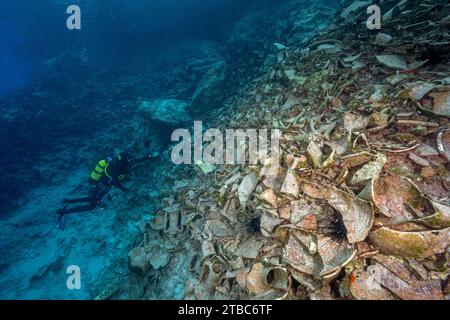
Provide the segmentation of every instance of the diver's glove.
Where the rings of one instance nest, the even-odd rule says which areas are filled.
[[[157,158],[161,155],[160,154],[159,152],[154,152],[154,153],[149,155],[150,158]]]

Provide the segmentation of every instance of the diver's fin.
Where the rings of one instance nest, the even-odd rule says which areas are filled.
[[[56,226],[61,230],[64,231],[65,225],[65,217],[64,210],[69,206],[67,205],[60,209],[58,210],[56,214],[57,214]]]
[[[58,215],[57,219],[56,224],[60,230],[64,231],[65,225],[65,215],[61,214],[58,214]]]

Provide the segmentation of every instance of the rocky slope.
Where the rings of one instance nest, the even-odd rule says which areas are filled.
[[[9,202],[0,225],[2,263],[0,267],[2,298],[197,299],[443,299],[448,296],[449,198],[449,103],[449,7],[446,1],[382,1],[383,22],[381,31],[366,29],[365,1],[345,1],[335,15],[332,8],[307,1],[285,1],[281,4],[257,6],[232,30],[227,43],[202,42],[184,43],[170,50],[178,59],[176,63],[144,53],[118,68],[94,71],[67,53],[43,66],[44,77],[20,94],[1,98],[2,147],[6,154],[0,164],[8,169],[2,177],[2,197],[18,199],[15,211]],[[189,125],[186,109],[191,117],[215,128],[264,128],[282,130],[280,166],[274,165],[268,160],[254,166],[172,166],[168,141],[173,127]],[[52,227],[54,209],[62,197],[84,193],[86,176],[99,157],[130,147],[138,155],[162,149],[161,160],[136,168],[129,194],[113,193],[101,211],[70,217],[68,228],[63,234]],[[65,290],[65,267],[74,264],[81,265],[86,285],[78,292]],[[58,61],[72,59],[73,78],[66,79]],[[172,110],[183,110],[179,117],[161,111],[169,103]]]
[[[278,165],[265,158],[260,166],[218,166],[211,172],[196,167],[196,176],[183,188],[163,202],[164,207],[144,228],[143,241],[128,254],[133,268],[147,276],[156,272],[169,275],[174,265],[171,258],[178,255],[171,252],[174,241],[190,258],[189,269],[192,278],[186,284],[185,299],[373,299],[377,300],[416,299],[448,299],[449,295],[449,157],[450,131],[448,121],[450,115],[449,66],[449,39],[448,28],[450,7],[446,1],[382,1],[383,26],[381,31],[366,29],[366,2],[347,0],[328,29],[303,47],[279,46],[279,59],[265,74],[252,83],[252,88],[212,116],[211,127],[281,129],[282,162]],[[165,254],[164,263],[153,258],[155,242]],[[143,282],[143,297],[152,298],[152,287]],[[160,239],[152,241],[155,231],[159,231]]]

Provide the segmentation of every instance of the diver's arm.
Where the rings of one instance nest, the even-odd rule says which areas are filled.
[[[143,163],[144,162],[151,159],[155,158],[159,156],[159,154],[160,153],[156,152],[155,153],[147,155],[147,156],[141,158],[133,159],[132,163],[135,164]]]
[[[113,179],[112,184],[119,189],[124,192],[128,192],[128,189],[125,187],[124,187],[122,183],[115,179]]]
[[[139,164],[144,162],[150,159],[150,158],[151,157],[147,156],[142,158],[133,159],[132,164]]]

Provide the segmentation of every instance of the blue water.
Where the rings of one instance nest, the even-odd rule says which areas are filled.
[[[0,95],[7,93],[26,84],[31,70],[31,64],[30,60],[24,57],[20,57],[15,54],[14,48],[20,45],[24,40],[20,35],[15,32],[12,26],[4,21],[0,23],[0,43],[2,44],[0,48],[0,70],[2,70],[0,78]]]
[[[172,126],[158,122],[149,122],[136,111],[140,99],[177,99],[189,102],[202,78],[218,62],[227,64],[226,75],[217,90],[221,98],[210,102],[221,105],[232,100],[263,72],[265,67],[276,60],[274,41],[301,48],[303,42],[326,26],[332,15],[321,15],[301,28],[297,27],[305,11],[329,1],[273,0],[16,0],[0,2],[0,165],[3,171],[0,180],[0,296],[4,299],[91,299],[110,286],[121,287],[120,299],[143,298],[133,291],[134,276],[127,263],[127,254],[136,242],[141,241],[140,223],[160,209],[162,199],[170,194],[179,178],[166,157]],[[162,156],[136,168],[135,176],[126,184],[130,191],[124,195],[114,188],[101,206],[90,212],[71,216],[64,232],[55,227],[55,214],[63,199],[85,196],[89,190],[88,177],[98,161],[110,155],[114,157],[122,150],[130,150],[136,158],[158,151]],[[188,255],[185,260],[181,259],[173,274],[173,286],[163,290],[163,283],[150,294],[151,298],[182,299]],[[67,30],[66,25],[66,8],[72,4],[80,5],[82,30]],[[80,265],[82,272],[83,286],[79,290],[68,290],[66,269],[71,265]],[[209,118],[211,109],[195,113],[200,120]]]
[[[3,71],[0,76],[0,88],[2,95],[25,84],[29,78],[31,69],[65,50],[86,52],[91,60],[101,66],[105,63],[129,57],[147,47],[155,47],[188,39],[222,40],[225,35],[228,27],[246,12],[247,7],[258,1],[252,0],[239,1],[235,0],[210,1],[206,0],[155,1],[137,0],[132,1],[86,0],[61,1],[43,0],[38,3],[28,0],[5,1],[0,4],[0,63]],[[65,28],[66,9],[69,4],[79,4],[82,9],[82,30],[70,31]]]

